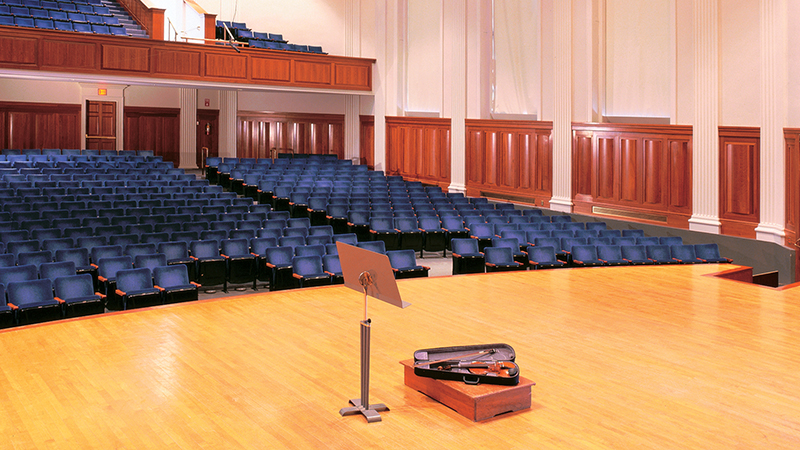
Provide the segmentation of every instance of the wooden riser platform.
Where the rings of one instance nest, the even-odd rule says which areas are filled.
[[[360,416],[341,417],[338,411],[359,395],[359,322],[363,313],[363,296],[342,286],[268,293],[173,305],[0,332],[0,432],[5,438],[1,448],[26,449],[67,448],[242,448],[457,448],[510,449],[585,448],[800,449],[800,290],[782,291],[704,275],[731,268],[726,265],[691,266],[570,269],[400,280],[400,292],[412,305],[404,310],[371,300],[372,336],[370,401],[388,405],[380,423],[369,424]],[[530,409],[476,423],[404,384],[402,361],[411,358],[416,348],[506,342],[515,349],[521,373],[535,382]]]

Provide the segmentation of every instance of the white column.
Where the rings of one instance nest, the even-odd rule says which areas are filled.
[[[237,153],[237,134],[236,130],[238,110],[238,92],[233,90],[222,90],[220,93],[220,112],[219,157],[236,157]]]
[[[484,119],[489,117],[491,93],[491,82],[490,84],[492,49],[492,0],[480,0],[466,2],[467,11],[466,38],[467,45],[466,54],[466,86],[471,87],[467,92],[466,117],[472,119]]]
[[[783,244],[785,236],[784,228],[785,220],[785,149],[783,133],[788,105],[787,72],[786,66],[788,33],[786,14],[787,10],[786,0],[760,0],[761,70],[761,89],[760,172],[760,223],[756,230],[757,239]]]
[[[344,148],[344,159],[358,158],[360,154],[360,124],[359,120],[360,110],[360,97],[356,95],[345,95]],[[361,57],[360,40],[361,4],[360,0],[347,0],[345,6],[345,56],[356,57]]]
[[[467,102],[466,75],[467,57],[467,41],[466,37],[467,5],[463,0],[443,0],[443,77],[443,116],[451,118],[450,154],[451,164],[451,183],[449,187],[449,192],[466,192],[466,176],[465,157],[466,134],[465,125]]]
[[[180,109],[179,164],[179,168],[192,169],[197,169],[196,158],[197,108],[197,90],[188,88],[179,88],[180,104]]]
[[[554,55],[553,67],[554,73],[554,103],[552,144],[553,176],[553,195],[550,201],[551,209],[563,212],[571,212],[573,207],[571,192],[572,181],[571,176],[572,136],[572,1],[553,1]]]
[[[386,170],[386,130],[385,119],[387,115],[393,116],[399,114],[398,103],[398,86],[399,82],[398,63],[401,55],[397,48],[405,38],[398,35],[398,17],[400,13],[398,4],[403,0],[385,0],[376,2],[375,11],[376,21],[376,62],[373,73],[373,89],[375,93],[374,116],[374,166],[376,170]]]
[[[719,65],[718,0],[694,0],[695,98],[694,103],[695,121],[693,128],[693,214],[689,221],[690,230],[719,234],[721,225],[719,217]]]

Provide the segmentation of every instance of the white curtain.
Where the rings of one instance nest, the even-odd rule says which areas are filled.
[[[494,14],[494,65],[495,69],[493,86],[494,94],[492,109],[494,113],[537,115],[540,101],[540,63],[539,0],[493,0]]]
[[[407,40],[406,89],[406,110],[413,112],[440,112],[443,100],[442,94],[443,84],[443,64],[441,26],[442,5],[441,0],[408,0]]]
[[[605,116],[618,117],[670,117],[671,81],[670,67],[674,67],[672,60],[670,22],[670,0],[606,0],[606,87]]]

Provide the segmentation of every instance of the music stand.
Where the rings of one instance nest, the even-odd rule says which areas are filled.
[[[337,248],[341,265],[345,286],[364,293],[364,320],[360,322],[361,328],[361,398],[348,400],[352,407],[342,408],[339,413],[343,416],[361,414],[366,418],[368,423],[381,421],[379,411],[387,411],[388,407],[383,404],[369,404],[370,330],[371,321],[367,314],[367,301],[369,296],[373,297],[404,309],[411,304],[402,300],[399,293],[389,259],[386,255],[367,250],[341,242],[337,242]]]

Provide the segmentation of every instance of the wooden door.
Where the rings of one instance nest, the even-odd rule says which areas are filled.
[[[103,150],[117,150],[116,135],[116,102],[111,102],[87,101],[86,114],[86,149]]]
[[[197,110],[197,117],[196,160],[199,169],[204,167],[206,157],[216,157],[219,153],[219,111],[215,110]]]

